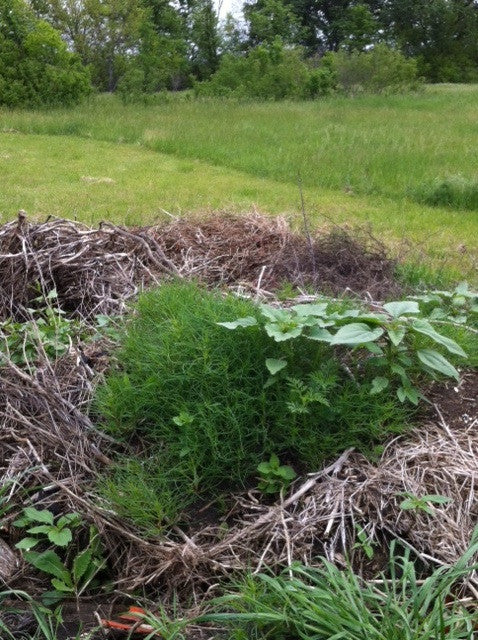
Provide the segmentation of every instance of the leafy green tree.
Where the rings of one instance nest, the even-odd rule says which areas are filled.
[[[158,67],[158,76],[161,80],[162,88],[169,88],[175,90],[183,88],[186,84],[190,66],[189,51],[189,39],[191,7],[188,0],[174,3],[170,0],[142,0],[143,6],[147,9],[148,21],[143,32],[140,61],[143,66],[148,59],[149,77],[153,76],[153,64]],[[151,34],[152,29],[156,37]]]
[[[100,90],[113,91],[117,88],[118,81],[130,67],[131,58],[141,53],[155,51],[158,47],[148,28],[151,18],[150,9],[137,0],[49,0],[31,0],[36,11],[62,33],[64,38],[81,57],[83,62],[91,67],[94,85]]]
[[[247,35],[240,21],[235,18],[231,13],[228,13],[224,21],[220,27],[220,47],[222,53],[234,55],[241,55],[247,46]]]
[[[192,15],[191,42],[191,54],[192,70],[196,78],[201,80],[209,77],[217,70],[219,63],[219,52],[220,40],[217,15],[212,0],[196,0]]]
[[[327,51],[336,51],[340,49],[342,44],[347,41],[353,41],[359,35],[363,38],[364,33],[368,36],[373,30],[371,21],[378,23],[379,10],[385,0],[371,0],[359,2],[352,0],[288,0],[289,5],[301,26],[300,37],[300,43],[304,45],[310,54],[323,53]]]
[[[182,88],[186,84],[189,65],[186,57],[185,42],[157,34],[148,21],[144,23],[137,49],[126,61],[124,72],[118,82],[118,90],[124,102],[134,102],[144,98],[148,94],[170,89],[175,90]]]
[[[249,45],[254,46],[265,43],[272,43],[277,36],[285,43],[291,44],[298,42],[299,26],[298,20],[291,8],[281,0],[255,0],[244,5],[243,14],[248,25]]]
[[[476,79],[478,72],[478,5],[470,0],[391,0],[384,6],[382,19],[389,33],[389,37],[395,41],[407,56],[416,58],[419,62],[420,70],[431,81],[455,81]]]
[[[67,46],[57,31],[45,21],[38,19],[24,0],[3,0],[0,4],[0,104],[12,107],[22,106],[33,107],[45,105],[71,105],[89,93],[91,89],[89,72],[80,62],[77,56],[68,51]]]
[[[337,21],[337,27],[338,31],[341,35],[341,47],[349,51],[364,51],[366,47],[374,43],[379,37],[380,24],[368,6],[364,4],[356,4],[347,7],[343,17]]]

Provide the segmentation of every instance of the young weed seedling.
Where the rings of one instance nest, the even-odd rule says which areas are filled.
[[[430,515],[435,516],[436,514],[435,510],[429,504],[434,504],[441,505],[446,504],[452,501],[449,497],[434,494],[426,495],[419,497],[410,493],[407,492],[400,494],[406,498],[400,504],[400,508],[403,510],[415,510],[422,511]]]
[[[104,566],[106,561],[102,556],[101,545],[98,532],[94,526],[90,526],[88,543],[86,547],[72,555],[73,530],[82,524],[82,518],[77,513],[70,513],[59,517],[56,521],[52,512],[48,510],[38,510],[32,507],[26,507],[23,512],[23,516],[13,523],[16,527],[29,527],[26,532],[29,536],[24,538],[15,546],[22,550],[25,561],[32,565],[37,569],[51,576],[52,591],[45,592],[42,597],[44,604],[53,604],[68,596],[80,597],[93,583],[95,577]],[[30,550],[40,544],[44,549],[46,545],[52,545],[62,552],[61,555],[51,548],[39,552]]]
[[[274,453],[270,457],[269,461],[260,463],[257,468],[260,475],[260,479],[258,487],[263,493],[270,494],[274,494],[286,490],[296,475],[295,471],[289,466],[280,464],[279,458]]]

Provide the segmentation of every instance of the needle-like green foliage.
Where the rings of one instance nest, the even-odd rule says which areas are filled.
[[[276,453],[282,464],[291,464],[298,470],[316,470],[324,460],[352,445],[367,452],[388,434],[403,429],[405,412],[391,396],[372,397],[365,386],[357,385],[334,358],[329,345],[311,341],[291,341],[290,345],[276,345],[258,326],[230,332],[216,323],[259,314],[252,302],[218,292],[209,292],[193,284],[169,284],[141,296],[136,311],[127,328],[118,357],[118,368],[98,392],[97,405],[105,428],[114,436],[127,440],[141,438],[143,442],[143,467],[148,469],[148,490],[165,499],[164,517],[166,521],[199,496],[208,497],[223,489],[238,489],[257,476],[257,465]],[[145,486],[143,471],[137,483],[130,475],[135,466],[128,465],[127,484],[122,472],[113,474],[104,485],[108,497],[123,514],[146,526],[138,511],[138,487]],[[272,383],[269,367],[286,348],[289,372]],[[152,527],[157,526],[161,507],[157,503],[149,520]]]

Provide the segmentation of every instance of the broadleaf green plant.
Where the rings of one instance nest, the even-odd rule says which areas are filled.
[[[26,310],[29,315],[27,320],[19,321],[9,318],[0,322],[0,341],[4,343],[0,349],[0,364],[7,359],[17,365],[34,368],[41,352],[51,359],[55,359],[67,352],[71,345],[74,337],[81,333],[80,323],[76,320],[68,319],[62,309],[53,303],[57,300],[57,293],[54,288],[45,296],[41,296],[32,301],[35,306]]]
[[[355,526],[357,539],[352,548],[353,550],[360,549],[370,561],[374,556],[374,549],[375,543],[371,541],[364,528],[356,524]]]
[[[267,494],[273,494],[286,490],[292,481],[296,476],[294,469],[288,465],[281,465],[277,455],[271,454],[270,459],[259,464],[257,468],[260,475],[260,480],[258,486],[259,490]]]
[[[458,324],[464,324],[468,322],[475,324],[478,322],[478,292],[471,290],[466,282],[462,282],[451,291],[445,290],[431,290],[412,297],[420,306],[421,311],[431,319],[437,322],[446,322],[451,319]]]
[[[339,311],[331,309],[332,301],[326,300],[320,303],[295,305],[290,308],[278,308],[262,305],[260,318],[241,318],[233,322],[217,323],[229,330],[259,326],[276,342],[284,342],[301,338],[327,343],[332,347],[345,347],[354,352],[351,360],[358,376],[364,369],[364,358],[356,354],[358,350],[369,352],[367,365],[377,372],[371,382],[370,390],[371,394],[379,394],[392,385],[400,402],[408,401],[417,405],[421,394],[415,382],[418,375],[425,374],[434,378],[438,374],[458,380],[459,374],[456,368],[439,349],[464,359],[468,355],[457,342],[439,332],[433,324],[433,317],[422,318],[418,300],[405,300],[388,302],[371,310],[358,306]],[[266,366],[272,377],[287,371],[287,358],[266,359]],[[419,336],[424,336],[432,346],[418,347]]]
[[[40,571],[50,576],[53,590],[43,594],[42,599],[45,604],[53,604],[68,596],[80,597],[85,591],[91,587],[95,577],[105,567],[105,560],[102,555],[101,543],[97,529],[93,526],[89,526],[89,535],[86,547],[78,551],[73,549],[73,538],[72,531],[83,523],[80,515],[75,513],[67,513],[55,519],[53,513],[47,509],[38,510],[33,507],[27,507],[20,518],[14,522],[15,527],[27,528],[27,535],[15,546],[22,551],[24,560]],[[31,550],[39,544],[44,550],[38,552]],[[44,548],[52,544],[59,550]]]
[[[50,542],[56,546],[65,547],[72,541],[72,529],[78,527],[81,523],[81,515],[74,513],[70,513],[60,516],[54,523],[54,516],[52,512],[48,510],[38,510],[33,507],[28,507],[23,510],[23,515],[13,523],[15,527],[20,527],[24,528],[28,526],[27,532],[29,536],[24,538],[14,546],[19,549],[29,550],[46,538]]]
[[[437,514],[430,505],[431,504],[443,505],[450,503],[452,499],[443,495],[431,494],[424,495],[420,497],[408,492],[400,494],[406,498],[399,505],[402,510],[415,510],[422,511],[433,516]]]

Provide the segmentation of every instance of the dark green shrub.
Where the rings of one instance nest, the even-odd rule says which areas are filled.
[[[305,340],[274,344],[260,328],[230,331],[215,323],[257,314],[257,308],[249,301],[204,290],[194,284],[169,284],[141,296],[136,314],[131,320],[118,355],[119,368],[98,391],[97,406],[103,417],[104,428],[119,439],[141,438],[148,457],[146,463],[152,475],[150,486],[164,493],[167,504],[176,496],[175,507],[179,510],[199,496],[207,496],[219,488],[237,489],[257,474],[257,465],[275,452],[282,462],[291,464],[299,470],[316,470],[324,459],[335,455],[351,445],[367,452],[388,433],[401,430],[405,412],[386,396],[371,397],[366,386],[358,386],[331,356],[329,345]],[[288,375],[268,387],[269,373],[264,363],[267,358],[277,358],[285,354],[289,363]],[[115,502],[111,483],[108,495]]]
[[[244,56],[225,55],[222,59],[218,71],[206,82],[196,84],[196,94],[201,95],[241,98],[257,98],[265,100],[296,99],[312,98],[329,93],[334,84],[333,71],[325,66],[319,69],[311,69],[303,59],[301,50],[285,48],[279,38],[271,43],[257,46]]]
[[[0,5],[0,105],[11,107],[31,107],[75,104],[91,91],[89,71],[81,64],[76,56],[69,52],[59,33],[50,25],[44,21],[38,20],[22,0],[4,0]]]
[[[478,180],[474,179],[468,179],[459,175],[455,175],[425,183],[416,188],[411,195],[418,201],[431,206],[443,207],[466,210],[478,210]]]
[[[415,90],[420,86],[416,60],[407,58],[398,51],[390,48],[385,45],[378,45],[372,49],[364,52],[355,51],[350,53],[343,51],[329,53],[324,57],[324,61],[328,59],[335,72],[339,88],[348,94],[365,93],[401,92]]]

